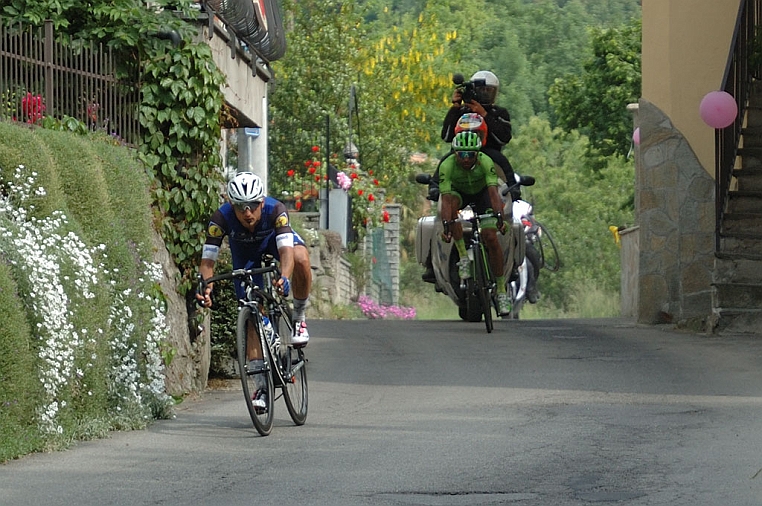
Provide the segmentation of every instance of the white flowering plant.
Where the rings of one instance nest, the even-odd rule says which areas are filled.
[[[163,301],[156,289],[162,271],[160,266],[138,259],[135,266],[136,259],[125,253],[131,247],[110,235],[107,243],[89,244],[77,223],[71,222],[64,211],[54,211],[48,216],[39,216],[38,208],[50,208],[42,204],[47,195],[45,189],[37,184],[37,173],[20,164],[10,174],[0,168],[5,175],[0,196],[0,255],[13,277],[26,314],[30,349],[16,352],[32,354],[37,385],[20,389],[34,397],[34,418],[40,442],[29,443],[48,448],[112,428],[130,428],[144,426],[149,419],[168,415],[172,400],[165,392],[161,349],[168,332]],[[0,380],[0,405],[18,402],[19,390],[6,389]],[[3,423],[10,423],[0,415],[0,436],[11,429]],[[0,462],[6,456],[0,443]],[[0,335],[0,354],[4,344]]]

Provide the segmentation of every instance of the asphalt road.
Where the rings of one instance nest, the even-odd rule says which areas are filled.
[[[294,427],[281,400],[276,402],[276,424],[270,437],[259,437],[251,425],[239,389],[214,390],[178,406],[176,419],[155,423],[146,431],[114,433],[110,439],[79,443],[69,451],[35,455],[0,466],[0,505],[334,505],[496,505],[547,506],[601,504],[693,506],[762,505],[762,336],[705,337],[658,327],[637,326],[625,319],[497,321],[494,333],[486,334],[483,325],[456,321],[312,321],[309,360],[310,410],[306,426]]]

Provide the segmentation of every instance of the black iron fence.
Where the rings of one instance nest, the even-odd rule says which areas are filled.
[[[716,130],[716,173],[715,182],[716,224],[715,235],[716,251],[720,251],[720,231],[737,156],[750,88],[753,74],[759,75],[760,68],[750,68],[750,61],[756,61],[753,57],[755,46],[759,46],[760,41],[754,37],[762,36],[762,33],[757,33],[762,25],[762,0],[743,0],[740,7],[730,52],[721,89],[734,96],[738,107],[738,114],[734,123],[726,128]]]
[[[69,122],[70,126],[81,125],[92,131],[101,131],[118,138],[125,143],[133,146],[139,144],[139,81],[135,75],[122,79],[117,78],[114,56],[109,48],[84,42],[64,43],[55,40],[52,22],[46,22],[43,28],[34,29],[17,25],[0,27],[0,118],[33,124],[49,121]],[[71,119],[78,120],[72,125]]]

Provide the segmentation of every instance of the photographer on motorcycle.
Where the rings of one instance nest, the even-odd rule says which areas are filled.
[[[452,106],[444,118],[441,136],[444,141],[450,143],[455,136],[457,122],[463,114],[471,112],[479,114],[485,121],[487,128],[487,137],[483,144],[482,151],[488,155],[496,164],[496,174],[506,183],[514,181],[514,174],[511,164],[501,150],[513,138],[509,110],[495,104],[499,88],[499,81],[496,75],[489,71],[482,70],[475,73],[469,82],[456,87],[452,97]]]
[[[460,259],[458,265],[460,279],[466,279],[471,277],[471,263],[467,253],[461,224],[457,221],[458,211],[471,204],[478,215],[493,212],[497,214],[496,220],[483,220],[482,232],[489,258],[490,266],[496,278],[498,312],[501,316],[510,314],[510,297],[506,292],[506,286],[503,261],[503,252],[497,236],[497,230],[504,234],[508,228],[502,217],[503,202],[498,192],[499,183],[494,162],[481,150],[482,144],[480,136],[476,132],[464,131],[455,135],[452,144],[454,155],[446,158],[440,165],[439,186],[441,201],[441,217],[444,227],[443,238],[447,243],[454,239]]]
[[[454,139],[458,122],[464,114],[475,113],[482,117],[487,128],[487,136],[482,141],[482,152],[486,153],[494,163],[497,176],[507,183],[515,180],[514,172],[509,161],[501,150],[512,138],[510,115],[507,109],[494,104],[499,90],[499,80],[493,72],[481,70],[475,73],[469,82],[464,83],[462,75],[455,75],[453,81],[457,84],[451,100],[453,104],[444,118],[441,138],[450,144]],[[440,191],[439,187],[441,164],[452,155],[452,150],[441,159],[431,181],[428,191],[430,200],[435,201],[439,199]],[[433,268],[430,259],[426,263],[422,279],[427,282],[434,282]],[[520,198],[519,188],[510,193],[513,200]]]

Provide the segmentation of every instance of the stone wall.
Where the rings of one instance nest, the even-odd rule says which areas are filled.
[[[166,298],[167,308],[167,321],[169,328],[168,344],[176,352],[166,369],[166,391],[171,395],[183,395],[188,393],[201,391],[206,387],[210,362],[209,317],[192,327],[204,329],[190,339],[188,314],[185,298],[176,291],[177,282],[180,278],[180,274],[170,256],[162,239],[155,231],[153,237],[154,259],[163,266],[164,275],[160,283],[162,291]]]
[[[714,180],[699,162],[687,140],[662,111],[648,101],[641,99],[638,108],[638,123],[641,139],[636,159],[636,223],[639,227],[638,303],[637,320],[641,323],[666,323],[705,318],[712,313],[711,286],[714,252],[715,207],[714,202]]]

